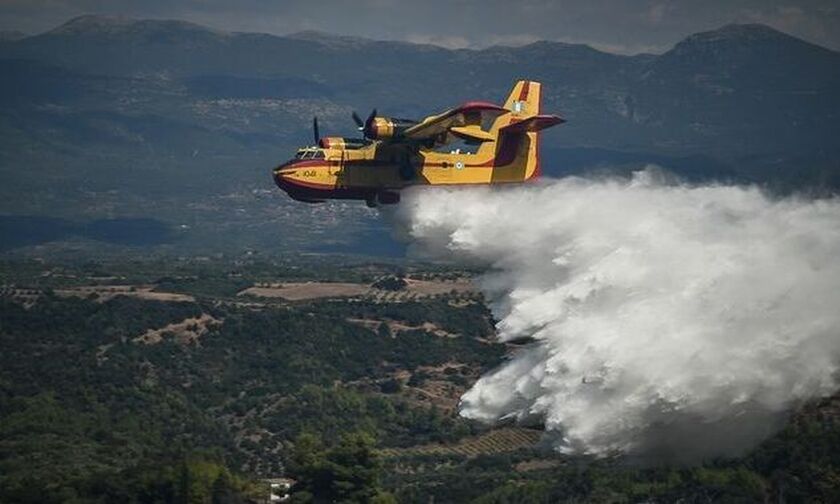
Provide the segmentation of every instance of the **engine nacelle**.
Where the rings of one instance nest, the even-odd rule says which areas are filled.
[[[364,132],[368,138],[381,140],[398,137],[407,129],[417,123],[417,121],[406,119],[383,117],[374,117]]]
[[[332,149],[347,150],[358,149],[370,144],[369,140],[357,138],[335,137],[324,137],[319,140],[319,147],[326,149]]]

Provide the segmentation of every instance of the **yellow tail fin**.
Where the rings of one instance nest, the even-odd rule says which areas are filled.
[[[493,180],[500,182],[515,182],[529,179],[539,174],[538,141],[538,130],[510,128],[506,133],[505,127],[539,116],[540,110],[541,83],[533,81],[521,80],[515,84],[504,105],[509,112],[497,117],[490,127],[489,133],[495,137],[496,141],[483,143],[477,152],[479,156],[493,156],[495,160]]]

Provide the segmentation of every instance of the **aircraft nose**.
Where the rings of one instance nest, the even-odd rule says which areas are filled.
[[[278,166],[273,169],[273,177],[275,181],[276,185],[282,187],[285,180],[284,173],[286,170],[287,164],[283,164]]]
[[[273,177],[275,182],[277,186],[282,187],[283,187],[285,180],[282,167],[278,167],[273,170]]]
[[[276,185],[282,189],[286,190],[292,186],[293,182],[290,176],[298,171],[291,165],[294,163],[284,163],[273,169],[273,177]]]

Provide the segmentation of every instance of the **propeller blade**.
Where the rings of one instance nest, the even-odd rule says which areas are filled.
[[[313,117],[313,131],[315,143],[317,146],[320,142],[320,136],[318,123],[317,116]]]
[[[371,113],[366,120],[364,124],[363,133],[366,138],[372,138],[372,126],[377,113],[376,107],[374,108]]]
[[[360,131],[364,128],[364,123],[358,114],[354,111],[352,113],[352,117]]]

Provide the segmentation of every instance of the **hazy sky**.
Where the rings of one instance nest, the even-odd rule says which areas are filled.
[[[373,38],[427,42],[450,47],[479,47],[494,44],[520,44],[542,39],[587,43],[602,49],[627,53],[665,50],[686,35],[734,22],[761,22],[814,42],[840,51],[840,0],[522,0],[360,0],[356,1],[322,0],[0,0],[0,29],[36,33],[45,31],[77,15],[93,13],[144,18],[171,18],[191,21],[226,30],[263,32],[281,34],[304,30],[315,30]]]

